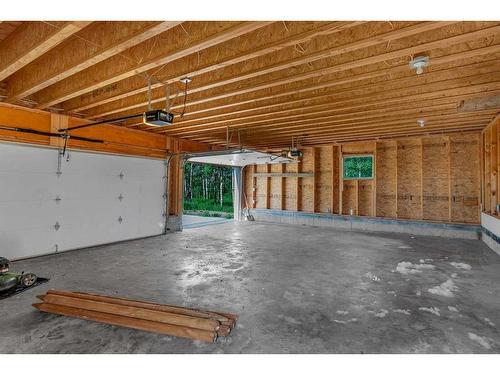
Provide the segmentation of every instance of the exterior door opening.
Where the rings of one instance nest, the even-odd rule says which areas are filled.
[[[242,210],[245,206],[243,194],[242,176],[245,166],[256,164],[270,164],[294,162],[294,160],[283,156],[250,150],[243,149],[231,150],[225,150],[191,154],[185,156],[183,194],[184,213],[183,220],[183,228],[192,227],[190,221],[194,220],[199,221],[201,217],[205,217],[207,221],[233,220],[242,221],[243,215]],[[195,226],[202,226],[194,223]]]
[[[188,162],[184,163],[184,177],[183,214],[191,216],[214,217],[229,219],[233,219],[233,206],[232,167],[226,166]]]

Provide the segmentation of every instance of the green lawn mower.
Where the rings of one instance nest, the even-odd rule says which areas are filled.
[[[24,288],[29,287],[36,283],[37,279],[36,275],[32,273],[25,273],[23,272],[20,274],[9,272],[10,263],[8,259],[0,257],[0,293],[13,288],[20,287]]]

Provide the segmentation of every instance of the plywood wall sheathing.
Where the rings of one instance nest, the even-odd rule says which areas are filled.
[[[285,172],[310,171],[313,166],[313,151],[316,155],[314,169],[316,184],[312,186],[313,178],[284,178],[285,184],[284,210],[297,210],[297,189],[299,189],[299,211],[312,212],[313,188],[316,196],[316,212],[328,213],[333,204],[333,213],[338,214],[340,204],[342,214],[349,215],[352,209],[356,215],[377,217],[464,223],[479,223],[479,213],[480,178],[479,169],[479,133],[418,137],[344,144],[343,146],[334,145],[303,149],[304,155],[299,164],[289,164],[284,167]],[[375,178],[363,180],[343,180],[341,172],[341,155],[362,155],[374,154]],[[276,209],[281,202],[273,196],[280,191],[280,177],[273,177],[276,181],[276,188],[272,188],[272,207]],[[251,186],[246,186],[247,192],[251,192]],[[259,207],[264,207],[263,203],[259,201]],[[273,167],[278,172],[280,167]],[[267,178],[258,178],[263,181]]]
[[[309,177],[300,177],[298,182],[300,191],[300,210],[307,212],[313,212],[314,210],[313,196],[315,187],[313,183],[313,178]],[[305,148],[302,150],[304,155],[300,164],[301,172],[314,172],[314,160],[313,155],[314,151],[313,148]]]
[[[491,170],[490,175],[490,188],[491,194],[490,211],[495,213],[497,203],[499,202],[498,197],[498,186],[497,182],[498,174],[498,123],[496,122],[491,125],[491,130],[490,161],[490,166]]]
[[[382,217],[395,218],[397,215],[397,141],[377,141],[377,152],[376,167],[377,175],[376,216]]]
[[[297,208],[297,194],[298,178],[285,178],[285,210],[291,211],[295,211]],[[298,172],[299,163],[291,163],[285,165],[285,171],[293,173]]]
[[[450,184],[450,158],[449,137],[424,137],[422,140],[422,167],[423,177],[422,181],[423,201],[423,220],[445,221],[449,220],[450,198],[449,192]]]
[[[268,178],[256,178],[256,208],[266,209],[268,202],[268,194],[267,190],[268,182]],[[257,165],[256,172],[260,173],[264,173],[268,172],[267,165]]]
[[[339,214],[341,212],[339,196],[340,174],[340,157],[339,159],[340,151],[340,146],[332,146],[332,165],[331,186],[332,190],[331,191],[331,197],[332,213]]]
[[[270,209],[282,210],[281,204],[282,198],[282,177],[273,176],[268,178],[271,184],[270,189]],[[269,164],[270,172],[278,173],[282,172],[282,164]]]
[[[326,146],[316,148],[316,167],[315,171],[316,183],[316,212],[332,213],[334,209],[334,206],[332,202],[332,189],[334,185],[332,185],[332,173],[335,172],[332,167],[333,160],[332,147]]]
[[[344,182],[343,186],[342,199],[342,214],[346,215],[350,215],[351,211],[356,215],[357,208],[357,180],[348,180]]]
[[[500,117],[497,116],[483,131],[480,137],[480,148],[481,156],[480,163],[481,171],[480,175],[481,181],[481,203],[482,211],[491,215],[500,216],[496,206],[500,203],[499,191],[500,185]]]
[[[479,161],[479,157],[471,157],[474,155],[479,155],[479,133],[472,135],[455,135],[450,137],[451,175],[451,209],[452,221],[456,222],[477,223],[479,220],[479,180],[480,176],[479,169],[480,165]]]
[[[358,180],[358,216],[374,216],[373,210],[374,190],[373,185],[374,187],[374,180]]]
[[[491,163],[491,146],[492,130],[491,125],[484,134],[484,169],[485,167],[484,181],[485,199],[483,203],[486,212],[491,212],[491,203],[493,199],[491,192],[491,176],[492,172]]]
[[[422,158],[421,139],[412,139],[410,140],[402,140],[398,141],[397,161],[397,171],[398,181],[397,179],[398,209],[397,214],[398,218],[415,219],[422,219],[421,204],[421,182]]]

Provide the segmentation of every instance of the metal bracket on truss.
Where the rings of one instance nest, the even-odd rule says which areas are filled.
[[[63,133],[59,136],[64,140],[64,144],[61,150],[59,147],[58,154],[57,170],[56,174],[58,178],[62,173],[62,160],[66,155],[66,162],[69,162],[70,157],[68,152],[67,154],[67,146],[70,136],[68,132]]]
[[[56,174],[58,178],[62,173],[61,165],[62,157],[63,157],[62,154],[61,150],[59,150],[58,155],[57,167],[57,171]]]

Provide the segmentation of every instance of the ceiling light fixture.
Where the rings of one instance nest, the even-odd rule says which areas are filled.
[[[420,127],[424,127],[425,125],[425,120],[423,119],[419,119],[418,118],[417,123]]]
[[[427,56],[419,56],[414,58],[409,62],[409,64],[410,68],[415,69],[418,76],[419,75],[423,73],[423,68],[429,65],[429,57]]]

